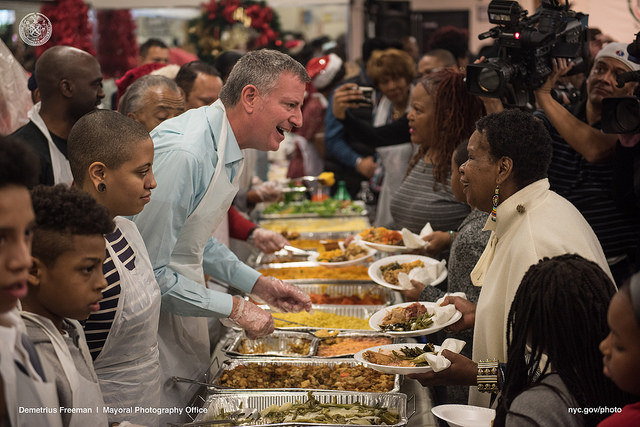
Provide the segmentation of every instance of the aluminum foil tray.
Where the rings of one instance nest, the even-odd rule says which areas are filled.
[[[350,217],[367,216],[368,214],[365,203],[361,201],[353,201],[352,204],[360,207],[363,210],[360,212],[341,212],[331,215],[322,216],[316,213],[279,213],[265,214],[264,212],[260,212],[260,220],[279,219],[285,219],[308,218],[335,218]]]
[[[222,410],[229,412],[250,408],[254,408],[260,411],[273,405],[282,405],[288,402],[304,402],[307,398],[307,392],[283,392],[279,393],[263,392],[242,392],[240,393],[226,393],[210,395],[204,403],[203,412],[199,414],[195,421],[205,421],[214,419]],[[363,393],[319,391],[312,394],[319,401],[325,403],[351,404],[357,402],[371,406],[378,406],[397,411],[399,415],[399,422],[391,427],[406,426],[408,422],[407,411],[407,398],[405,394],[399,393]],[[297,422],[293,423],[269,424],[257,422],[249,426],[318,426],[341,427],[345,424],[331,424],[303,423]]]
[[[361,319],[369,319],[379,308],[379,306],[368,306],[346,305],[342,306],[338,305],[312,305],[313,310],[354,317]],[[372,329],[357,329],[339,328],[298,326],[294,324],[291,324],[287,326],[277,327],[281,330],[302,330],[306,331],[311,330],[326,329],[344,331],[372,331]],[[270,308],[267,306],[260,306],[267,311],[271,312]],[[271,314],[277,317],[279,313],[273,313]]]
[[[357,233],[371,226],[367,216],[353,216],[349,217],[343,217],[327,218],[325,217],[309,218],[273,219],[260,221],[260,227],[278,232],[283,232],[281,231],[304,233],[335,232],[340,232]]]
[[[312,284],[301,283],[296,285],[306,293],[324,294],[325,293],[332,297],[339,296],[361,296],[368,294],[383,299],[383,304],[373,305],[360,305],[363,307],[367,307],[377,311],[381,308],[395,303],[395,296],[393,290],[378,285],[370,282],[360,283],[347,282],[347,283],[335,281],[331,283],[321,284],[316,283]],[[339,306],[345,304],[318,304],[319,306],[326,307]]]
[[[227,356],[236,357],[308,357],[315,354],[320,340],[308,332],[274,331],[271,335],[253,340],[247,338],[242,334],[238,334],[224,351]],[[309,344],[309,351],[305,354],[297,353],[292,350],[293,346],[304,343],[306,340]],[[244,347],[252,352],[248,353],[239,351]]]
[[[247,388],[241,389],[228,387],[220,385],[220,381],[221,377],[225,371],[231,370],[239,366],[248,366],[252,365],[256,366],[276,365],[311,366],[327,365],[331,367],[343,363],[352,366],[357,366],[360,364],[353,359],[322,359],[318,358],[296,359],[275,359],[266,358],[262,359],[233,359],[224,361],[216,374],[212,377],[209,390],[215,389],[219,391],[228,392],[259,391],[280,392],[284,392],[292,390],[318,391],[327,389],[297,388],[290,387],[286,388],[251,389]],[[401,383],[401,375],[395,375],[394,384],[392,389],[383,393],[394,392],[399,392]],[[351,393],[359,393],[356,390]],[[373,375],[381,375],[377,373]]]
[[[367,331],[360,331],[358,332],[341,332],[334,338],[382,338],[382,337],[390,339],[390,343],[394,344],[400,342],[399,338],[397,336],[393,336],[387,335],[383,333],[375,331],[365,332]],[[323,340],[319,340],[317,347],[315,348],[313,357],[320,359],[332,359],[339,358],[352,357],[354,353],[353,352],[334,355],[330,356],[319,356],[318,352],[321,346],[322,346]],[[373,343],[370,347],[374,347]]]

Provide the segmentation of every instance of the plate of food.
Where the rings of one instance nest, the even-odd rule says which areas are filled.
[[[394,230],[390,230],[383,227],[371,227],[358,234],[362,242],[369,247],[382,252],[399,252],[408,250],[407,246],[404,246],[401,232]]]
[[[374,313],[369,320],[369,324],[372,329],[385,332],[386,334],[405,337],[411,337],[428,335],[439,331],[456,322],[462,318],[462,313],[455,309],[454,305],[440,306],[433,302],[408,302],[387,307]]]
[[[409,283],[407,287],[399,273],[406,273],[409,280],[414,278],[422,282],[426,285],[436,286],[444,281],[447,276],[447,271],[444,262],[425,256],[405,254],[386,257],[376,261],[369,266],[368,273],[371,279],[375,282],[383,286],[396,290],[404,290],[409,289],[413,286]],[[421,269],[414,272],[411,271],[415,269]]]
[[[432,344],[398,343],[400,344],[390,344],[371,347],[357,352],[354,356],[355,360],[366,367],[370,368],[383,373],[404,375],[408,374],[430,372],[432,369],[425,356],[427,353],[436,354],[440,347]]]
[[[313,253],[308,260],[317,264],[328,267],[342,267],[360,264],[361,263],[371,258],[376,252],[376,250],[358,242],[351,242],[345,249],[343,242],[339,242],[339,247],[333,250],[324,251]]]
[[[456,404],[446,404],[433,407],[431,411],[437,417],[445,421],[452,427],[490,427],[495,417],[495,410],[493,409],[475,406]]]

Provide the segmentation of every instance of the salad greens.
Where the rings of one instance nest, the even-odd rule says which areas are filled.
[[[300,202],[283,202],[273,203],[264,209],[263,214],[316,214],[322,217],[329,217],[338,214],[359,214],[363,212],[363,207],[350,201],[343,201],[329,198],[323,201],[313,201],[307,200]]]

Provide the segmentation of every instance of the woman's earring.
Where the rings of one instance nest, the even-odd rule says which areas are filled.
[[[499,186],[496,186],[493,197],[492,198],[492,210],[490,214],[491,220],[495,222],[496,221],[497,213],[497,209],[499,201]]]
[[[106,191],[106,185],[102,182],[97,185],[97,191],[101,193]]]

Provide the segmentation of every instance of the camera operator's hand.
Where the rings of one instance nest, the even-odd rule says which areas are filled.
[[[335,117],[340,120],[344,120],[346,116],[346,108],[356,108],[362,105],[368,105],[361,101],[365,99],[362,93],[358,88],[358,85],[354,83],[347,83],[335,89],[332,102],[332,111]]]
[[[539,97],[548,95],[551,96],[551,92],[556,86],[558,82],[559,78],[565,75],[570,71],[574,63],[565,58],[553,58],[552,61],[553,67],[553,71],[548,77],[544,84],[539,88],[535,90],[536,101],[540,104]]]

